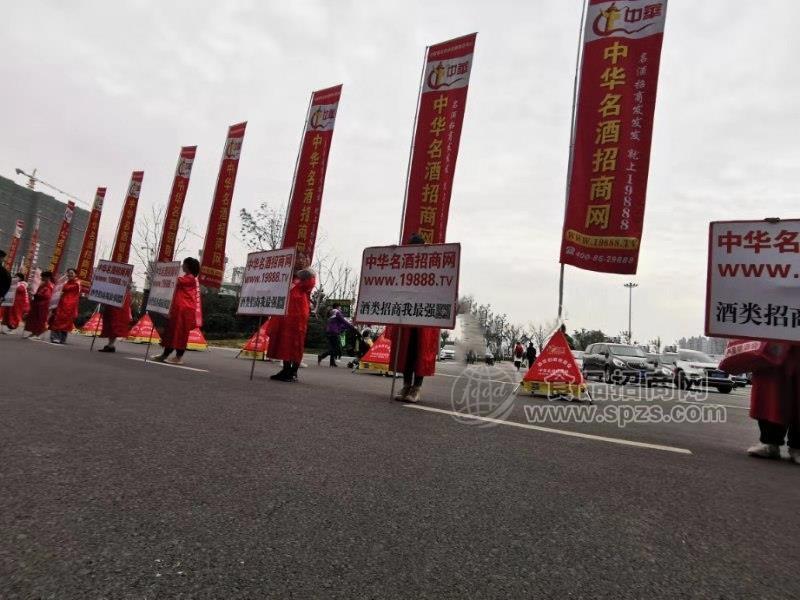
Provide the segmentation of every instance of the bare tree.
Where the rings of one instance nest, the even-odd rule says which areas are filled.
[[[326,299],[347,300],[355,300],[358,275],[349,264],[344,262],[338,257],[318,249],[313,267],[317,275],[317,301],[315,305],[315,314],[318,314]]]
[[[245,243],[251,250],[276,250],[282,245],[285,216],[284,212],[273,208],[266,202],[262,202],[253,213],[243,208],[239,211],[241,221],[240,232]]]
[[[543,324],[541,323],[537,324],[532,321],[529,325],[530,335],[535,345],[541,351],[545,345],[557,328],[558,324],[556,320],[551,320]]]
[[[145,212],[137,219],[136,223],[132,248],[138,263],[142,266],[145,276],[145,288],[149,287],[161,237],[166,210],[165,204],[151,206],[150,212]],[[185,225],[179,229],[174,248],[174,256],[184,252],[189,229],[189,225]]]

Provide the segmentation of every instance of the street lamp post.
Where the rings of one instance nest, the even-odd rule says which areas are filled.
[[[638,284],[632,282],[624,283],[624,287],[628,288],[629,294],[629,301],[628,328],[627,332],[628,336],[628,344],[633,343],[632,328],[632,292],[634,288],[638,287]]]

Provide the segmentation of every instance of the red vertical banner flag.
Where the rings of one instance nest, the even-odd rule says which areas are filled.
[[[666,0],[589,0],[583,38],[583,55],[576,109],[568,196],[562,240],[560,262],[593,271],[624,274],[636,274],[642,234],[657,83],[667,4]]]
[[[37,215],[29,242],[28,250],[24,258],[21,271],[27,278],[31,269],[35,265],[39,240],[40,217]]]
[[[164,224],[156,260],[158,262],[168,262],[173,260],[180,221],[197,146],[182,147],[179,157],[164,219]]]
[[[97,240],[103,203],[106,192],[106,188],[98,186],[84,237],[78,260],[77,271],[77,277],[81,283],[82,293],[87,293],[92,276],[97,245]]]
[[[414,233],[421,235],[427,243],[444,243],[455,169],[458,152],[476,38],[477,33],[468,35],[428,47],[426,54],[406,190],[401,242],[405,244]]]
[[[15,229],[9,247],[4,265],[5,265],[6,269],[11,269],[17,254],[24,226],[24,222],[18,218],[15,225]]]
[[[58,273],[66,244],[69,236],[72,219],[74,214],[75,202],[70,200],[67,204],[64,215],[56,240],[53,253],[49,267],[49,269],[54,275]]]
[[[225,253],[227,233],[232,199],[245,130],[247,122],[243,122],[229,127],[228,135],[226,140],[211,209],[201,260],[201,268],[198,280],[201,285],[216,289],[220,288],[223,280],[225,265]]]
[[[312,262],[321,208],[323,189],[337,111],[342,89],[342,84],[333,87],[313,92],[306,118],[306,123],[300,149],[286,217],[282,248],[294,247],[300,260],[308,264]]]
[[[122,263],[127,263],[129,258],[137,209],[144,173],[143,171],[133,171],[127,193],[122,209],[113,247],[111,257],[111,262]]]

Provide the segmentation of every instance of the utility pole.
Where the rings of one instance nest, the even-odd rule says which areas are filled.
[[[628,328],[627,332],[628,336],[628,343],[631,344],[633,343],[632,329],[632,292],[634,288],[638,287],[638,284],[632,282],[624,283],[624,287],[628,288],[629,294]]]

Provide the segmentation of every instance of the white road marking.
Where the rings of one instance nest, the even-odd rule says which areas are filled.
[[[507,381],[496,380],[490,379],[483,379],[482,377],[481,382],[492,382],[509,385],[517,385],[519,382]],[[442,373],[436,373],[436,377],[442,376],[443,377],[448,377],[457,379],[464,375],[453,375]]]
[[[210,372],[206,369],[203,369],[181,365],[176,365],[167,363],[163,363],[151,360],[148,360],[146,364],[153,364],[161,366],[176,368],[193,371],[200,372]],[[144,362],[144,358],[134,357],[125,357],[129,360],[133,360],[141,362]]]
[[[405,407],[431,412],[472,419],[503,425],[573,437],[637,447],[691,455],[691,450],[663,445],[640,442],[618,438],[614,438],[558,429],[527,424],[486,417],[470,415],[465,413],[412,404],[404,404]]]

